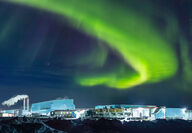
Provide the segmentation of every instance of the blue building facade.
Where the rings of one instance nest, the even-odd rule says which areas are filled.
[[[187,114],[187,109],[183,108],[165,108],[160,110],[155,114],[155,118],[158,119],[188,119]]]
[[[186,109],[184,108],[166,108],[166,119],[184,119],[186,114]]]
[[[37,103],[32,104],[31,108],[31,112],[34,113],[36,113],[42,115],[49,115],[50,112],[56,110],[75,110],[75,107],[73,99],[63,99],[59,100],[54,100],[48,101]]]

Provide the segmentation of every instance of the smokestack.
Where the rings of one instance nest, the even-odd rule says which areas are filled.
[[[25,97],[23,100],[23,110],[25,110]]]
[[[29,96],[27,99],[27,111],[29,111]]]
[[[14,97],[13,97],[8,100],[3,102],[2,105],[12,106],[16,103],[21,100],[23,100],[23,105],[25,110],[25,103],[24,99],[28,98],[30,96],[26,95],[18,95]]]

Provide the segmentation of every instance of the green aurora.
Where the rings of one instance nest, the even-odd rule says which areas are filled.
[[[150,6],[147,6],[148,8],[137,10],[139,8],[133,8],[131,4],[135,4],[130,2],[130,6],[129,8],[123,6],[109,0],[8,0],[11,2],[25,5],[54,13],[69,19],[71,25],[75,28],[79,29],[87,34],[99,39],[107,44],[110,48],[118,53],[127,66],[133,68],[128,70],[120,66],[115,71],[106,73],[80,74],[76,77],[76,81],[83,86],[88,86],[103,85],[114,88],[123,89],[130,88],[145,83],[149,83],[158,82],[171,77],[177,72],[178,66],[178,62],[175,51],[173,47],[174,41],[178,33],[178,28],[175,16],[168,12],[164,13],[159,11],[154,5]],[[166,25],[163,30],[158,28],[154,21],[154,14],[160,14],[160,17],[166,21]],[[107,58],[107,50],[103,50],[101,55],[101,60],[96,66],[102,69],[102,67]],[[87,57],[86,60],[90,60]]]

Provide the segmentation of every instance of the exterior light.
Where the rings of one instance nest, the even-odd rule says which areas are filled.
[[[182,111],[183,115],[185,113],[187,109],[185,108],[183,108]]]
[[[138,108],[138,111],[141,112],[143,111],[143,108]]]
[[[165,115],[166,110],[164,107],[162,110]]]

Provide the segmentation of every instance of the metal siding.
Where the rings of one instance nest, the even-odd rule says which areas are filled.
[[[180,119],[185,117],[185,113],[184,113],[182,108],[166,108],[166,118],[175,119]]]
[[[74,110],[75,108],[75,106],[73,102],[73,99],[64,99],[60,100],[56,100],[48,101],[37,103],[32,104],[31,111],[32,109],[32,113],[38,113],[42,114],[46,113],[46,114],[50,112],[50,111],[57,110]]]

